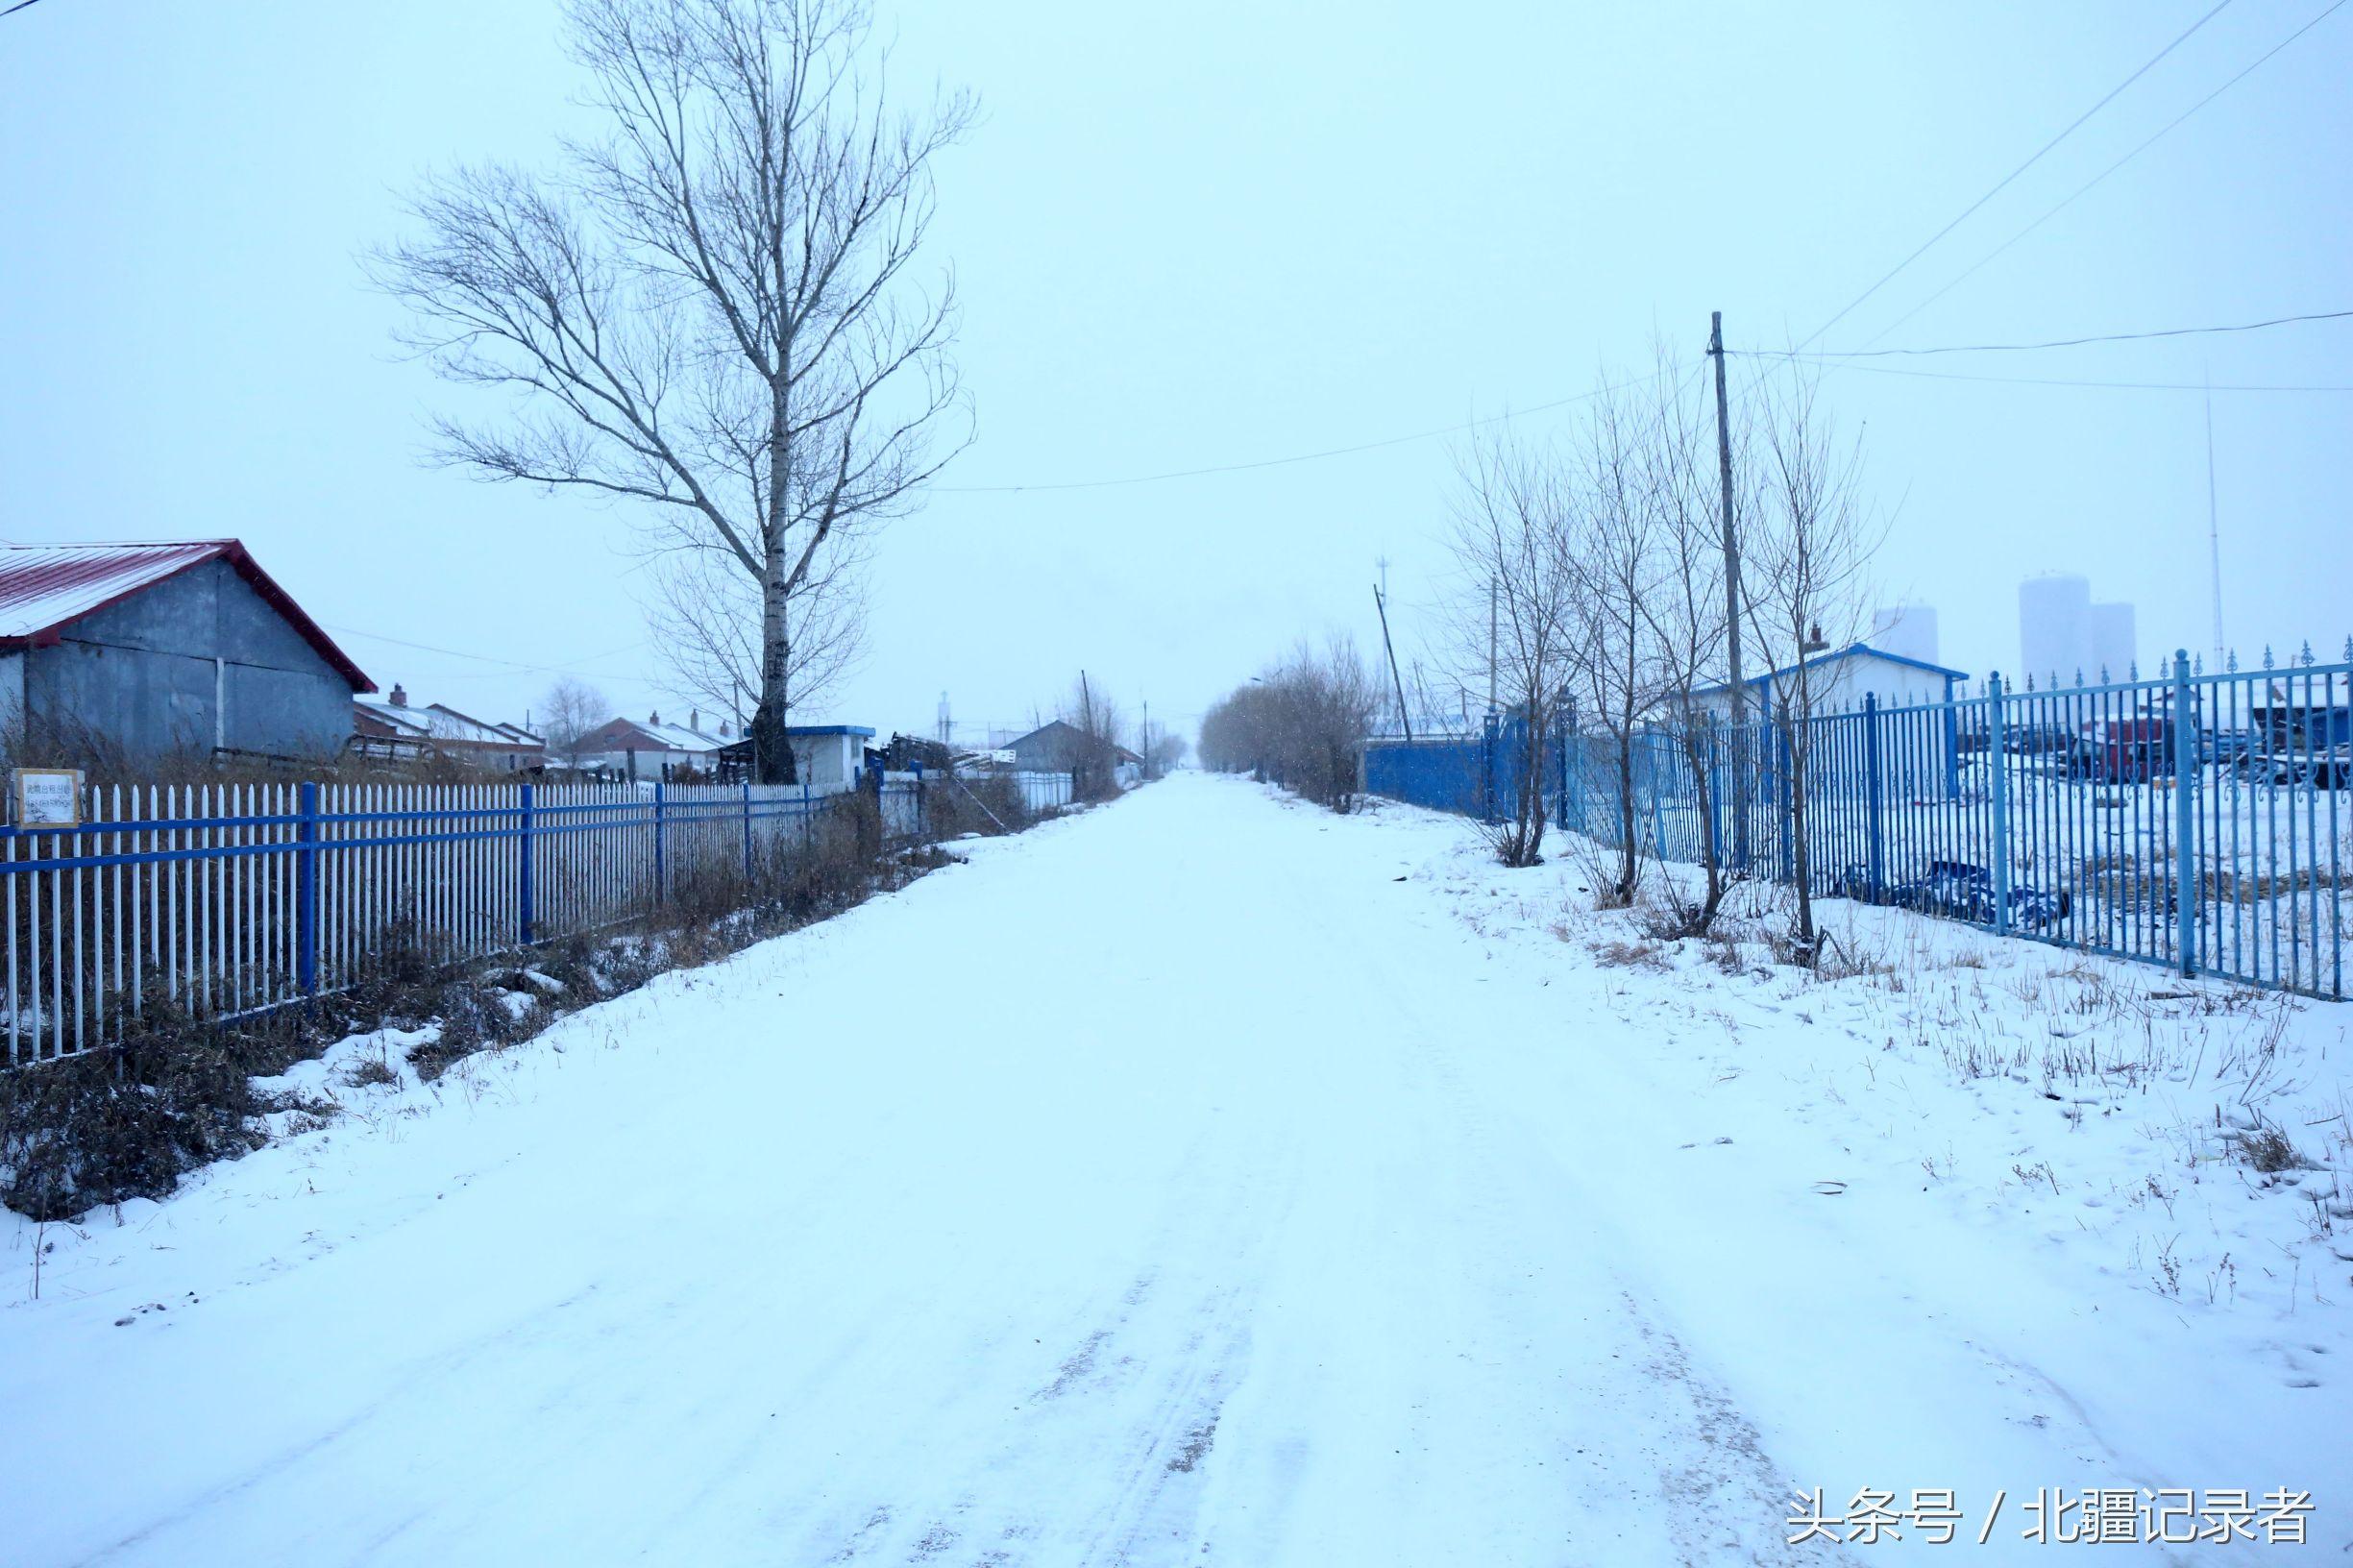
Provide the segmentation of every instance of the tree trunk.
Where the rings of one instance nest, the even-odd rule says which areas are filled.
[[[761,691],[758,703],[748,728],[753,752],[753,781],[766,785],[797,783],[797,765],[787,730],[787,675],[789,665],[789,634],[786,617],[787,599],[783,551],[779,544],[770,545],[763,582]]]
[[[1637,814],[1635,801],[1632,732],[1630,723],[1614,737],[1619,782],[1620,870],[1614,892],[1620,906],[1630,904],[1637,879],[1638,841]]]

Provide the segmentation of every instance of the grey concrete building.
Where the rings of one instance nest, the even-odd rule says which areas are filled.
[[[353,696],[377,688],[234,539],[170,543],[0,547],[0,723],[12,736],[90,738],[135,758],[178,752],[309,758],[339,754],[352,732]]]

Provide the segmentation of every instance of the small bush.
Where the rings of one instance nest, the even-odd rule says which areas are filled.
[[[352,1088],[362,1088],[390,1085],[397,1086],[402,1080],[401,1075],[382,1055],[363,1058],[355,1064],[348,1072],[346,1081]]]
[[[2264,1175],[2306,1168],[2309,1163],[2278,1125],[2266,1121],[2251,1131],[2240,1133],[2238,1139],[2238,1154],[2252,1169]]]
[[[240,1156],[266,1140],[251,1121],[263,1111],[251,1087],[252,1075],[280,1071],[287,1063],[289,1028],[265,1023],[242,1034],[206,1023],[158,998],[146,998],[137,1016],[122,1017],[123,1042],[110,1050],[0,1073],[0,1202],[37,1221],[71,1218],[101,1206],[167,1195],[184,1171],[214,1160]]]

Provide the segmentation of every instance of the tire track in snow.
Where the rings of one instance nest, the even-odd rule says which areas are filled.
[[[1612,1283],[1618,1342],[1641,1347],[1647,1409],[1628,1425],[1651,1427],[1637,1465],[1624,1441],[1595,1456],[1563,1438],[1555,1453],[1588,1459],[1592,1481],[1605,1487],[1625,1484],[1649,1466],[1678,1559],[1690,1563],[1726,1556],[1765,1564],[1820,1560],[1788,1545],[1781,1528],[1789,1494],[1787,1479],[1766,1453],[1760,1434],[1724,1390],[1697,1370],[1681,1345],[1622,1282],[1606,1259],[1589,1251],[1578,1261]],[[1579,1197],[1570,1180],[1527,1135],[1513,1135],[1467,1083],[1459,1041],[1477,1035],[1458,1015],[1439,1027],[1424,1014],[1424,998],[1402,988],[1393,972],[1362,958],[1383,944],[1334,943],[1332,960],[1357,968],[1406,1025],[1405,1068],[1427,1089],[1421,1102],[1442,1114],[1428,1118],[1433,1132],[1452,1143],[1459,1158],[1432,1160],[1429,1168],[1450,1189],[1449,1210],[1466,1221],[1459,1233],[1491,1284],[1483,1301],[1500,1342],[1528,1347],[1531,1372],[1571,1347],[1546,1345],[1541,1284],[1531,1284],[1528,1238],[1550,1231],[1556,1215]],[[1560,1048],[1577,1049],[1575,1020],[1564,1017]]]

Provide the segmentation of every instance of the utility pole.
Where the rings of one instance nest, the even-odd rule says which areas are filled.
[[[1147,780],[1154,776],[1152,756],[1153,750],[1149,715],[1148,698],[1141,700],[1141,724],[1140,733],[1143,775]]]
[[[2219,673],[2226,662],[2219,571],[2218,524],[2216,485],[2210,375],[2210,370],[2207,374],[2208,386],[2205,395],[2205,428],[2209,499],[2210,573],[2215,668]]]
[[[1728,429],[1728,404],[1720,311],[1711,312],[1711,333],[1707,352],[1714,363],[1721,497],[1722,548],[1725,559],[1728,625],[1728,692],[1731,724],[1736,735],[1743,723],[1745,705],[1741,640],[1741,591],[1740,557],[1735,520],[1733,479]]]
[[[1086,673],[1082,668],[1081,674],[1082,687],[1082,716],[1083,737],[1081,745],[1082,754],[1091,757],[1094,747],[1093,715],[1091,705],[1091,690]],[[1073,779],[1074,789],[1078,782],[1078,775],[1074,769]]]
[[[1497,709],[1498,585],[1496,577],[1490,575],[1490,630],[1488,651],[1488,673],[1487,712],[1493,714]]]
[[[1413,738],[1401,677],[1395,659],[1388,625],[1385,617],[1385,598],[1384,585],[1375,585],[1376,603],[1384,635],[1385,651],[1390,667],[1398,702],[1399,716],[1407,742],[1410,745]],[[1385,561],[1382,567],[1385,574]]]
[[[1747,743],[1745,728],[1745,693],[1741,640],[1741,577],[1729,438],[1726,362],[1721,327],[1722,311],[1713,311],[1708,352],[1714,362],[1721,499],[1722,546],[1725,561],[1727,618],[1727,692],[1734,758],[1734,778],[1746,778],[1738,761]],[[1745,870],[1750,855],[1747,785],[1742,784],[1741,805],[1734,818],[1733,865]]]

